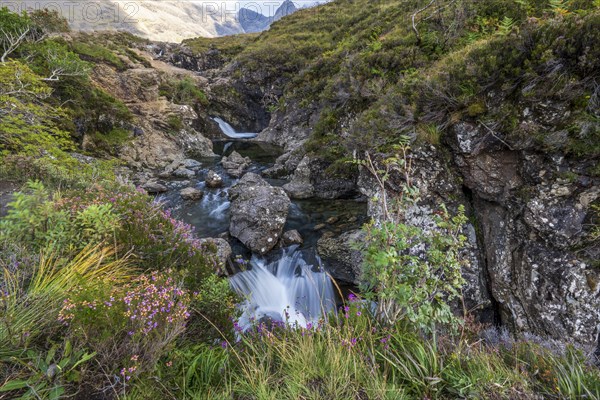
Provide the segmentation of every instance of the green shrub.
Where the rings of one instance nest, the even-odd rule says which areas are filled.
[[[160,94],[167,97],[171,101],[177,104],[184,104],[193,106],[199,104],[204,106],[208,105],[208,100],[204,92],[197,87],[197,83],[190,77],[186,77],[180,80],[170,81],[162,84],[159,88]]]
[[[461,273],[462,260],[460,254],[467,238],[461,232],[467,220],[464,214],[464,207],[460,206],[456,215],[452,217],[443,204],[432,218],[435,224],[434,228],[425,228],[411,223],[410,210],[418,204],[418,190],[411,185],[410,176],[412,172],[407,157],[407,149],[403,148],[403,155],[385,160],[386,170],[377,170],[368,154],[363,164],[374,175],[380,184],[379,190],[383,191],[387,190],[387,180],[391,178],[391,170],[402,174],[407,180],[398,198],[390,198],[385,193],[380,200],[383,213],[381,221],[369,224],[365,226],[366,238],[362,246],[364,257],[361,288],[374,300],[378,302],[377,316],[388,325],[406,321],[427,334],[431,334],[444,325],[455,328],[460,321],[453,313],[449,304],[461,296],[460,290],[464,282]]]

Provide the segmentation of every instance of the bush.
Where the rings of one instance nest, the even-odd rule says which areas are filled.
[[[405,321],[426,334],[433,334],[442,326],[456,327],[460,321],[453,313],[449,304],[461,296],[460,290],[464,283],[461,273],[462,260],[460,254],[466,240],[462,230],[467,220],[464,214],[464,205],[459,207],[457,215],[451,216],[443,204],[432,218],[434,226],[424,227],[411,220],[411,214],[418,205],[418,189],[412,185],[410,179],[411,172],[406,147],[401,155],[384,160],[385,170],[378,170],[368,154],[362,164],[376,177],[382,196],[382,220],[377,223],[371,223],[365,226],[366,240],[360,245],[364,252],[364,260],[361,287],[369,297],[378,302],[377,316],[388,325]],[[387,184],[393,173],[398,173],[407,179],[397,198],[389,198]]]
[[[63,300],[72,289],[77,286],[90,290],[112,284],[122,283],[130,278],[131,271],[122,260],[109,261],[113,253],[105,249],[88,247],[70,259],[59,258],[53,253],[45,252],[31,270],[17,262],[4,269],[0,276],[0,343],[5,349],[26,348],[43,338],[51,338],[59,328],[57,317]]]
[[[82,346],[93,349],[97,353],[99,361],[109,375],[120,375],[124,383],[140,373],[154,368],[156,362],[185,328],[185,323],[190,314],[188,310],[190,299],[189,294],[169,276],[172,271],[156,272],[147,275],[142,274],[126,285],[118,285],[108,282],[102,286],[96,286],[91,290],[85,287],[73,287],[64,302],[58,318],[63,323],[69,327],[70,335]]]

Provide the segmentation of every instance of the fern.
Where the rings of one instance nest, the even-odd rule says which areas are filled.
[[[499,24],[498,30],[498,34],[503,35],[507,35],[513,30],[515,23],[514,19],[513,19],[509,17],[505,16]]]

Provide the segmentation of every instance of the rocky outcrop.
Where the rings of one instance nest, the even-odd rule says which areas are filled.
[[[199,115],[191,106],[172,103],[159,95],[159,86],[165,81],[172,79],[181,79],[187,71],[171,71],[165,66],[161,69],[139,65],[131,65],[123,71],[118,71],[109,65],[97,64],[94,69],[92,78],[96,84],[118,99],[124,102],[133,115],[133,120],[127,125],[120,128],[131,131],[131,140],[118,151],[119,155],[129,166],[137,169],[146,168],[154,169],[163,167],[175,160],[190,157],[213,157],[212,142],[195,129]],[[206,79],[194,76],[189,76],[201,87],[205,87]],[[112,124],[110,115],[103,117],[106,124]],[[84,137],[84,148],[87,143],[93,144]]]
[[[253,173],[247,173],[240,180],[229,192],[231,207],[230,234],[238,239],[247,247],[255,253],[264,254],[273,249],[281,237],[282,232],[288,213],[290,201],[283,189],[271,186],[259,176]]]
[[[317,243],[318,253],[328,267],[328,271],[335,280],[349,284],[358,285],[360,281],[360,276],[362,268],[362,255],[360,250],[357,250],[355,245],[363,241],[365,236],[361,230],[353,230],[334,237],[321,237]]]
[[[249,157],[242,157],[238,152],[234,151],[228,156],[224,156],[221,160],[223,167],[230,176],[238,178],[243,174],[245,169],[252,163]]]

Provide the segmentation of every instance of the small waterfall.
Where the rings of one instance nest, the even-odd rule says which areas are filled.
[[[248,133],[236,132],[234,128],[229,124],[223,120],[217,117],[212,118],[219,126],[222,132],[227,136],[231,138],[238,139],[245,139],[257,137],[257,133]]]
[[[291,326],[307,327],[308,323],[316,323],[323,316],[335,309],[335,297],[332,283],[329,276],[323,271],[319,264],[316,268],[305,261],[302,252],[296,251],[297,247],[291,247],[283,251],[282,257],[268,264],[265,260],[254,256],[250,262],[252,269],[234,275],[230,280],[231,287],[246,300],[242,305],[243,313],[238,322],[239,326],[244,330],[250,328],[253,322],[266,318],[276,321],[282,321]]]

